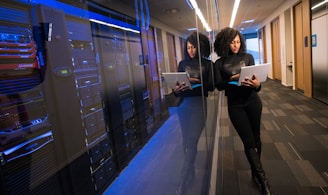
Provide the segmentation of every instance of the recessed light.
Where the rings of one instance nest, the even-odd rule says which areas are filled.
[[[250,20],[245,20],[240,23],[251,23],[255,21],[256,20],[252,19]]]
[[[175,14],[179,12],[179,9],[175,8],[170,8],[172,9],[168,9],[164,10],[164,13],[167,14],[167,13],[171,14]]]
[[[189,28],[186,30],[190,31],[194,31],[198,29],[196,28]]]

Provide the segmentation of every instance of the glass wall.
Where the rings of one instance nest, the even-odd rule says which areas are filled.
[[[117,1],[95,0],[91,1],[57,0],[41,1],[13,0],[0,3],[0,110],[0,162],[1,175],[0,194],[180,194],[208,194],[216,191],[216,161],[214,148],[217,144],[216,135],[216,128],[218,101],[218,92],[213,89],[213,61],[210,57],[215,30],[206,31],[197,16],[195,4],[189,5],[184,1],[180,1],[188,8],[182,13],[191,17],[193,30],[186,33],[175,29],[152,17],[152,1]],[[162,76],[163,72],[176,72],[177,70],[188,73],[192,87],[175,93]],[[202,1],[199,5],[205,18],[214,29],[218,22],[210,16],[216,15],[214,1]],[[190,69],[179,69],[179,63],[189,56],[184,56],[187,50],[186,38],[194,32],[196,36],[192,38],[194,46],[198,52],[196,56],[184,62]],[[209,43],[207,52],[202,56],[204,37],[197,38],[203,34]]]

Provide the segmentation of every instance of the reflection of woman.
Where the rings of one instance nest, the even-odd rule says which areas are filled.
[[[174,90],[173,88],[174,93],[183,96],[183,102],[178,108],[178,115],[182,131],[184,152],[184,159],[179,186],[176,192],[178,194],[184,194],[187,186],[192,180],[195,174],[195,169],[194,164],[197,152],[197,146],[199,138],[205,124],[205,119],[203,107],[206,108],[204,96],[207,96],[207,91],[211,83],[211,61],[207,59],[210,53],[210,45],[207,36],[196,32],[193,32],[186,40],[185,48],[186,58],[179,63],[178,70],[180,72],[187,72],[190,81],[194,89],[188,89],[184,84],[178,84]],[[198,41],[199,43],[200,52],[198,52]]]
[[[215,71],[216,85],[219,90],[225,90],[225,95],[227,96],[228,112],[231,121],[243,143],[246,155],[251,167],[253,181],[260,187],[262,194],[272,194],[270,186],[267,180],[260,160],[261,150],[260,128],[262,109],[262,104],[260,98],[257,93],[261,90],[261,85],[255,74],[252,78],[246,78],[243,82],[241,87],[230,83],[231,81],[238,80],[239,76],[240,67],[243,66],[255,65],[253,56],[245,52],[245,42],[240,32],[231,28],[225,28],[217,34],[214,45],[214,49],[220,58],[215,63]]]

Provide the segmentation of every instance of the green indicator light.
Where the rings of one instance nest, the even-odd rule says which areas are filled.
[[[67,74],[70,72],[67,70],[67,69],[65,70],[61,70],[61,74],[64,74],[62,75]]]

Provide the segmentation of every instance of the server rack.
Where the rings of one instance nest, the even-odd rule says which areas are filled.
[[[143,144],[147,142],[150,137],[155,130],[154,125],[154,118],[150,107],[149,94],[146,83],[145,72],[145,68],[143,64],[142,49],[142,45],[140,35],[132,32],[127,32],[129,53],[130,65],[132,73],[133,79],[133,85],[135,101],[135,113],[137,121],[137,126],[139,130],[140,137]]]
[[[161,97],[161,92],[160,79],[158,69],[158,65],[156,51],[156,44],[155,35],[152,25],[146,30],[144,28],[141,32],[143,53],[144,53],[143,62],[145,69],[146,81],[149,94],[150,108],[152,113],[153,119],[154,128],[156,129],[160,126],[167,116],[165,115],[166,109],[162,107],[163,100]]]
[[[125,32],[122,30],[112,28],[101,24],[93,23],[92,27],[95,46],[101,69],[103,82],[105,87],[104,94],[107,111],[108,123],[110,127],[110,134],[113,138],[115,147],[115,155],[117,159],[117,164],[120,169],[124,167],[136,152],[140,149],[141,143],[137,125],[135,105],[136,105],[129,54]]]
[[[74,68],[74,72],[77,90],[80,101],[82,124],[84,130],[86,147],[90,162],[90,167],[84,167],[85,169],[90,170],[90,172],[94,187],[96,192],[100,192],[105,188],[105,184],[109,184],[112,180],[116,172],[116,168],[112,148],[112,138],[109,137],[108,132],[108,126],[105,122],[103,96],[103,87],[101,81],[100,71],[96,62],[96,57],[91,34],[90,21],[66,16],[66,23],[70,45],[72,50],[72,61]]]
[[[54,140],[56,147],[56,157],[58,161],[58,174],[62,182],[64,193],[72,194],[78,194],[82,193],[95,194],[100,193],[112,180],[116,172],[116,169],[112,155],[112,145],[111,140],[108,136],[107,126],[104,118],[102,94],[102,86],[100,81],[100,77],[93,46],[89,21],[66,15],[63,11],[55,9],[51,7],[40,5],[36,5],[33,13],[37,13],[34,23],[44,25],[49,36],[45,46],[46,50],[47,67],[45,85],[45,93],[47,97],[50,113],[50,118],[53,123],[53,128]]]
[[[56,175],[57,167],[56,169],[57,162],[54,154],[55,150],[52,125],[49,119],[49,113],[43,91],[43,82],[45,65],[42,60],[42,56],[33,35],[33,27],[31,24],[31,16],[30,8],[12,4],[0,3],[2,13],[0,17],[0,115],[0,194],[26,194],[30,193],[43,194],[50,192],[55,194],[60,192],[61,189],[59,179]]]
[[[149,99],[149,93],[145,79],[145,73],[140,34],[111,28],[91,22],[87,19],[76,17],[53,7],[31,4],[26,2],[26,4],[12,3],[0,3],[0,8],[4,14],[0,16],[0,60],[0,100],[0,128],[1,194],[30,194],[100,194],[147,141],[155,130]]]

